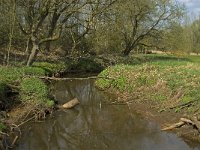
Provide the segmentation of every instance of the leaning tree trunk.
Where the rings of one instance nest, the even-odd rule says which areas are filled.
[[[28,58],[27,63],[26,65],[29,66],[31,66],[35,60],[39,51],[39,44],[38,44],[35,42],[33,42],[33,46],[30,54]]]
[[[123,54],[124,56],[128,56],[132,49],[132,47],[130,46],[126,46],[125,51],[124,49]]]

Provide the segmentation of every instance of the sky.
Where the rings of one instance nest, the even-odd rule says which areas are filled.
[[[187,9],[190,14],[199,15],[200,13],[200,0],[178,0],[179,2],[184,3]]]

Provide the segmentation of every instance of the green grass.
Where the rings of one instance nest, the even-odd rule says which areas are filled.
[[[48,99],[48,89],[46,84],[41,80],[37,78],[26,78],[26,76],[44,76],[59,71],[64,68],[64,64],[60,63],[56,64],[52,64],[44,62],[37,62],[39,63],[35,63],[33,67],[21,67],[23,66],[15,67],[7,67],[1,66],[0,69],[0,100],[6,101],[6,88],[11,85],[19,86],[20,90],[19,93],[21,97],[21,101],[24,102],[28,102],[36,105],[40,105],[50,107],[54,105],[54,102]]]
[[[158,58],[154,55],[148,56],[149,62],[147,62],[135,65],[126,65],[122,64],[113,66],[114,67],[109,67],[100,73],[99,76],[104,77],[96,81],[96,85],[102,89],[111,88],[122,93],[124,92],[128,92],[131,94],[139,94],[141,99],[146,99],[155,101],[159,102],[163,102],[172,100],[176,98],[176,103],[179,104],[191,101],[198,100],[200,101],[200,65],[198,61],[200,57],[178,58],[174,56],[158,56]],[[109,77],[111,79],[106,79]]]
[[[0,121],[0,130],[1,132],[5,130],[6,128],[6,126],[2,123]]]
[[[14,83],[12,82],[20,81],[21,80],[23,76],[28,75],[37,75],[41,76],[45,75],[45,70],[41,69],[42,68],[32,67],[18,67],[20,68],[14,67],[0,67],[0,81],[3,81],[7,83]]]
[[[20,92],[21,100],[24,102],[26,102],[38,105],[42,105],[50,107],[54,105],[54,102],[48,98],[48,88],[46,84],[40,79],[36,78],[26,78],[21,82],[20,89],[21,90]]]
[[[50,74],[61,71],[65,70],[66,66],[63,62],[55,63],[41,62],[35,62],[33,65],[33,67],[36,67],[42,69],[47,73],[45,74]]]

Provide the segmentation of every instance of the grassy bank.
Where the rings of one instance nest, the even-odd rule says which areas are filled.
[[[200,66],[197,57],[186,57],[164,56],[148,55],[146,61],[136,65],[132,65],[130,64],[126,65],[122,64],[109,67],[100,73],[101,79],[97,80],[96,85],[100,88],[105,90],[109,89],[119,94],[124,101],[131,99],[135,99],[137,101],[144,101],[150,104],[151,102],[156,107],[161,110],[172,108],[176,111],[185,111],[189,113],[193,113],[199,111],[200,101]],[[186,108],[184,104],[188,104]],[[181,107],[175,107],[179,105]]]
[[[49,110],[54,106],[54,102],[53,100],[48,97],[50,97],[49,93],[48,86],[45,81],[38,78],[36,77],[42,76],[51,75],[57,72],[61,71],[65,69],[65,65],[62,63],[55,64],[44,62],[38,62],[33,65],[33,67],[25,67],[21,66],[13,67],[7,67],[1,66],[0,69],[0,104],[1,102],[0,109],[0,113],[3,112],[11,112],[9,111],[14,110],[19,107],[21,108],[19,109],[23,109],[25,110],[21,112],[17,110],[13,120],[14,121],[18,121],[16,120],[20,119],[26,115],[26,114],[31,115],[35,115],[36,117],[40,117],[40,115],[45,113],[47,109],[48,110]],[[0,121],[0,131],[4,130],[5,125],[6,121],[4,118],[8,116],[2,116]],[[9,116],[10,119],[13,116]],[[4,120],[3,123],[1,120]]]

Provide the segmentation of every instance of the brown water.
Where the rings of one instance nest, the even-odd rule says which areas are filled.
[[[15,149],[18,150],[200,150],[196,147],[191,147],[184,142],[184,141],[173,134],[162,132],[160,130],[154,123],[148,122],[139,117],[136,113],[130,113],[129,109],[124,105],[106,105],[105,103],[110,99],[114,99],[114,97],[105,94],[95,88],[92,80],[71,80],[67,81],[60,81],[55,83],[53,93],[55,97],[60,103],[64,103],[72,98],[77,97],[81,102],[81,104],[73,109],[64,111],[59,111],[55,113],[55,117],[47,120],[41,123],[31,123],[31,128],[28,124],[18,145]]]

